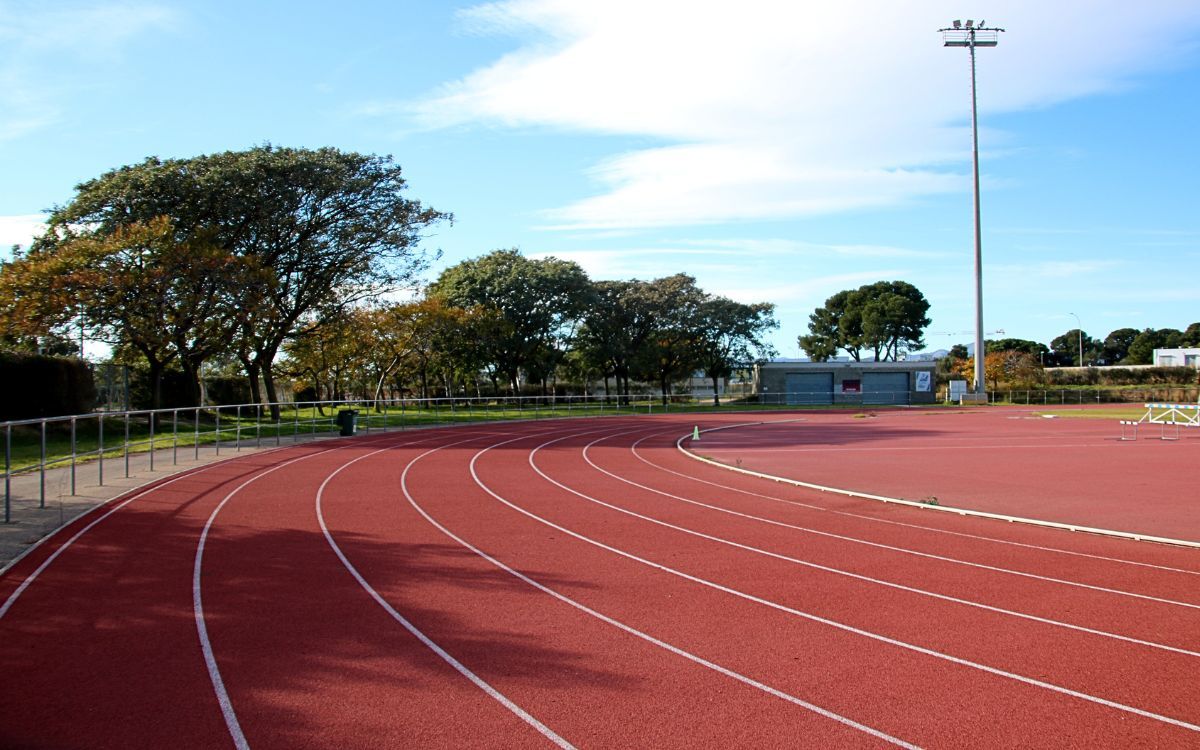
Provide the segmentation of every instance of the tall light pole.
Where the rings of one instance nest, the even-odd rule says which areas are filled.
[[[1082,332],[1081,323],[1078,315],[1072,312],[1070,314],[1077,320],[1077,327],[1079,347],[1079,366],[1084,367],[1082,340]]]
[[[974,259],[976,316],[975,339],[975,394],[985,393],[984,364],[985,355],[983,317],[982,273],[978,124],[976,98],[975,53],[976,47],[995,47],[998,43],[998,34],[1005,29],[986,27],[982,20],[977,26],[973,20],[966,20],[965,25],[959,20],[954,20],[952,27],[940,29],[945,47],[967,47],[970,52],[971,76],[971,101],[973,148],[974,206],[974,238],[975,242]]]

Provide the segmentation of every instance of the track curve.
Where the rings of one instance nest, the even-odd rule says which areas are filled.
[[[0,677],[25,689],[0,693],[0,743],[7,747],[151,747],[179,742],[208,747],[541,747],[854,746],[1195,747],[1200,736],[1200,555],[1193,551],[922,512],[792,487],[697,464],[674,450],[679,436],[744,420],[737,415],[569,420],[438,429],[318,443],[235,459],[162,482],[76,521],[0,577]]]

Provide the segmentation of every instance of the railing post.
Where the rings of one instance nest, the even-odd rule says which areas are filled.
[[[124,466],[124,474],[125,478],[129,478],[130,474],[129,449],[130,431],[130,415],[127,410],[124,414],[124,439],[122,448],[123,452]]]
[[[154,470],[155,432],[157,412],[152,410],[148,413],[149,421],[149,469],[152,473]]]
[[[104,463],[104,415],[103,413],[98,416],[98,483],[100,487],[104,486],[104,477],[103,473]]]
[[[72,416],[70,421],[71,451],[71,496],[76,496],[76,466],[77,444],[77,420],[75,416]]]
[[[235,411],[235,452],[240,452],[241,415],[241,405],[237,405]]]
[[[195,410],[194,419],[194,460],[199,460],[199,447],[200,443],[199,438],[199,421],[201,414],[201,409],[198,405]]]
[[[4,511],[6,524],[11,522],[11,425],[6,425],[5,448],[5,506]]]
[[[214,443],[215,447],[215,455],[219,457],[221,434],[220,429],[220,407],[217,405],[215,416],[215,427],[214,431],[215,437]]]
[[[173,459],[172,464],[177,466],[178,460],[178,409],[174,409],[173,412],[172,438],[173,448]]]
[[[45,508],[45,482],[46,460],[46,423],[43,419],[40,423],[40,498],[39,508]]]

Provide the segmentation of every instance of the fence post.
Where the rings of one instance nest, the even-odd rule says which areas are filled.
[[[76,496],[76,465],[77,443],[77,421],[75,416],[72,416],[70,421],[71,449],[71,495]]]
[[[46,423],[43,419],[40,424],[40,508],[45,508],[45,481],[46,459]]]
[[[98,483],[100,487],[104,486],[104,477],[103,473],[104,461],[104,415],[102,412],[98,417]]]
[[[11,521],[11,425],[6,425],[5,452],[5,524],[12,522]]]

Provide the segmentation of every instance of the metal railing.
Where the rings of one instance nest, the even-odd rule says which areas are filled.
[[[575,395],[496,397],[448,397],[425,399],[350,400],[228,405],[111,412],[0,422],[4,437],[4,523],[11,522],[13,476],[37,474],[37,507],[46,508],[46,473],[62,469],[69,478],[71,496],[77,493],[77,471],[80,466],[95,464],[96,485],[104,486],[106,469],[111,473],[114,460],[126,479],[131,475],[131,456],[144,455],[152,472],[157,461],[178,465],[181,453],[199,461],[202,451],[219,456],[223,450],[238,452],[245,447],[298,442],[339,431],[338,411],[356,410],[356,427],[365,433],[490,420],[532,419],[623,414],[652,414],[695,405],[711,405],[711,399],[671,396],[664,405],[659,395],[642,394],[629,396]]]
[[[132,458],[141,455],[152,472],[158,461],[178,465],[182,454],[198,461],[203,453],[219,456],[222,451],[240,451],[246,446],[280,445],[330,434],[338,430],[337,411],[348,409],[358,410],[358,426],[364,433],[478,421],[660,413],[712,406],[712,397],[671,396],[664,405],[659,394],[642,394],[626,396],[582,395],[465,397],[421,399],[352,400],[213,406],[111,412],[0,422],[4,441],[4,523],[11,523],[14,476],[37,476],[37,486],[23,496],[36,495],[37,508],[46,508],[47,473],[56,470],[63,489],[69,480],[69,495],[77,495],[79,466],[94,464],[96,485],[103,486],[116,461],[116,471],[129,479]],[[1037,405],[1077,405],[1112,402],[1198,401],[1197,388],[1149,387],[1137,390],[1081,389],[991,391],[989,402]],[[934,402],[935,393],[903,391],[897,392],[821,393],[764,392],[736,403],[742,408],[777,408],[839,406],[880,406]]]

